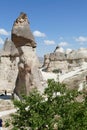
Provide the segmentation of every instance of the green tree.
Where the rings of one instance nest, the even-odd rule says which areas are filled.
[[[14,127],[13,129],[16,130],[27,130],[27,128],[33,130],[77,130],[75,129],[82,130],[87,130],[87,95],[86,91],[82,92],[78,92],[77,90],[70,90],[66,88],[65,84],[62,84],[53,80],[48,80],[48,87],[47,87],[42,95],[35,89],[30,92],[29,96],[23,96],[23,100],[18,101],[14,101],[14,104],[17,109],[17,111],[13,116],[12,123]],[[78,101],[77,98],[80,97],[82,98],[82,101]]]

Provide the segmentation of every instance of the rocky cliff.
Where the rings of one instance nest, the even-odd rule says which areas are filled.
[[[64,51],[62,48],[58,47],[56,47],[55,51],[52,53],[48,54],[44,56],[44,65],[43,65],[46,71],[52,72],[53,70],[58,69],[59,69],[64,73],[71,71],[76,67],[78,67],[87,62],[87,50],[86,48],[82,49],[83,48],[76,50],[68,50]]]
[[[62,49],[64,48],[56,47],[55,51],[52,53],[48,54],[44,56],[44,63],[43,67],[45,71],[45,72],[43,70],[42,74],[44,74],[45,73],[45,78],[48,73],[50,75],[51,73],[51,78],[55,78],[55,80],[59,79],[59,81],[65,83],[67,86],[68,87],[72,89],[72,88],[77,89],[80,87],[82,87],[79,89],[82,89],[84,85],[83,86],[84,82],[86,87],[87,85],[86,86],[87,82],[87,77],[86,79],[87,75],[87,49],[85,48],[81,48],[77,50],[72,50],[70,49],[66,50]],[[60,73],[56,75],[56,74],[52,76],[52,72],[55,70],[59,70],[56,72],[62,72],[60,75]],[[46,73],[47,72],[47,74]]]

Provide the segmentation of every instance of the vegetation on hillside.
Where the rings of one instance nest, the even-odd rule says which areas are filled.
[[[29,96],[23,96],[23,100],[19,101],[14,101],[14,104],[17,109],[17,111],[13,116],[12,123],[14,127],[13,130],[53,130],[87,130],[87,95],[86,90],[82,92],[78,92],[77,90],[70,90],[66,88],[65,84],[62,84],[53,80],[48,80],[48,87],[47,87],[42,95],[35,89],[30,92]],[[77,99],[81,98],[80,99],[80,100]]]

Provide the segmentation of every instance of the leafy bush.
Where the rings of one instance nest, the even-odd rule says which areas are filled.
[[[10,125],[10,120],[9,119],[5,121],[5,127],[9,127]]]
[[[56,73],[62,73],[62,70],[60,69],[55,69],[51,72]]]
[[[82,93],[77,91],[78,90],[68,90],[65,85],[58,82],[56,82],[53,80],[48,80],[48,87],[47,87],[42,95],[35,89],[30,92],[29,96],[24,96],[22,101],[14,101],[14,104],[17,109],[17,111],[13,116],[12,125],[13,123],[14,128],[16,128],[18,130],[26,130],[30,128],[32,128],[29,130],[77,130],[75,129],[82,130],[87,130],[87,95],[86,91]],[[78,101],[77,98],[78,96],[81,97],[79,96],[83,97],[82,101]]]

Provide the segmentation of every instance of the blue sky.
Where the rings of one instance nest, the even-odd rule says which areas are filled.
[[[3,45],[4,41],[6,37],[9,37],[10,39],[10,34],[14,20],[19,16],[20,12],[24,12],[27,13],[30,22],[30,26],[31,30],[35,37],[35,41],[37,42],[37,54],[40,56],[42,56],[47,53],[53,52],[56,46],[59,45],[65,49],[69,48],[73,49],[77,49],[81,47],[86,48],[87,48],[87,0],[13,0],[0,0],[0,49]]]

